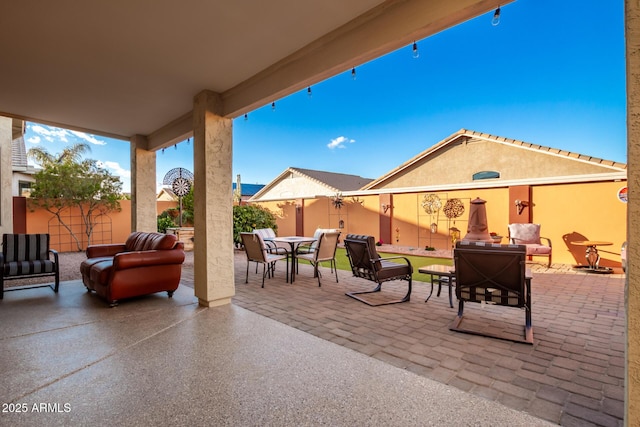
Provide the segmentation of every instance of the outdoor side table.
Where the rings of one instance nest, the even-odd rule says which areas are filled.
[[[588,272],[599,273],[611,273],[613,269],[606,267],[599,267],[600,256],[597,249],[597,246],[608,246],[613,244],[612,242],[604,241],[591,241],[589,240],[585,241],[573,241],[569,243],[579,246],[586,246],[585,256],[588,266],[577,266],[573,268],[581,268]]]
[[[289,282],[294,284],[295,278],[296,254],[297,248],[301,245],[315,242],[317,239],[312,237],[290,236],[286,236],[284,237],[276,237],[264,238],[265,241],[277,242],[284,243],[288,243],[290,246],[290,275]]]
[[[437,296],[440,296],[442,285],[445,284],[449,287],[449,299],[450,307],[453,308],[452,293],[452,287],[455,280],[455,269],[453,265],[447,265],[436,264],[427,266],[418,268],[418,272],[425,274],[429,274],[431,277],[431,290],[429,295],[424,302],[426,302],[431,298],[434,286],[434,282],[438,284],[438,289]]]

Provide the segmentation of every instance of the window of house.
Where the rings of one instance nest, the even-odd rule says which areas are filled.
[[[472,178],[474,181],[476,180],[493,179],[500,178],[500,173],[496,171],[482,171],[474,174],[473,174]]]

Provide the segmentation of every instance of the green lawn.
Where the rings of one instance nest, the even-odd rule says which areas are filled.
[[[410,261],[414,271],[412,276],[414,280],[426,282],[429,282],[429,275],[419,273],[418,269],[423,266],[438,264],[452,265],[453,260],[449,259],[409,255],[405,255],[379,252],[379,256],[383,257],[404,256]],[[336,264],[338,269],[343,270],[350,271],[351,268],[344,248],[338,248],[336,252]],[[322,267],[329,267],[329,263],[322,263]],[[400,263],[404,263],[404,260],[392,260]],[[300,263],[309,263],[300,259]]]

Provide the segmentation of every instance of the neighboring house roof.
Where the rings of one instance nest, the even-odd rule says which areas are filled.
[[[495,176],[494,172],[498,172],[499,178],[492,178],[496,181],[538,180],[553,182],[554,180],[560,182],[572,177],[616,176],[626,178],[626,164],[597,158],[563,150],[469,130],[462,129],[415,156],[394,169],[366,185],[361,190],[378,190],[383,189],[465,184],[473,182],[474,178]]]
[[[12,164],[14,167],[26,169],[28,164],[25,143],[24,138],[25,137],[21,136],[12,140]]]
[[[264,185],[260,184],[249,184],[241,183],[241,196],[252,196],[254,195],[264,187]],[[235,182],[232,185],[232,190],[235,191],[237,186]]]
[[[264,185],[258,184],[247,184],[241,183],[241,196],[245,196],[247,197],[252,196],[265,186]],[[178,200],[178,196],[174,193],[170,187],[163,187],[160,191],[157,196],[157,200]],[[235,190],[236,186],[236,183],[232,183],[232,190]]]
[[[354,175],[291,167],[283,172],[252,197],[251,200],[306,198],[321,195],[325,195],[329,196],[337,193],[358,190],[373,180]]]
[[[178,196],[174,193],[172,189],[168,187],[162,187],[159,192],[156,198],[157,200],[164,201],[178,201]]]

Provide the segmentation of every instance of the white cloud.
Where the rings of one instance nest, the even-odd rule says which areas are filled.
[[[26,141],[32,144],[39,144],[41,142],[41,138],[38,136],[34,136],[30,138]]]
[[[331,142],[326,146],[330,149],[341,148],[346,148],[345,144],[348,143],[354,143],[355,141],[354,139],[350,139],[346,137],[342,136],[340,136],[336,138],[331,140]]]
[[[32,125],[31,130],[35,133],[42,136],[47,140],[51,142],[56,138],[63,142],[68,142],[67,138],[69,131],[61,128],[51,127],[47,126],[47,127],[39,125]]]
[[[68,137],[72,136],[95,145],[106,145],[105,141],[96,138],[95,136],[82,132],[70,130],[49,126],[45,126],[34,124],[30,126],[32,132],[43,137],[46,141],[53,142],[57,139],[62,142],[67,143],[69,142]]]
[[[102,140],[97,139],[95,136],[82,132],[76,131],[70,131],[73,135],[90,143],[96,145],[106,145],[106,142]]]
[[[109,161],[101,162],[100,161],[96,163],[100,167],[108,169],[116,175],[125,178],[131,178],[131,171],[127,170],[120,166],[118,162]]]

